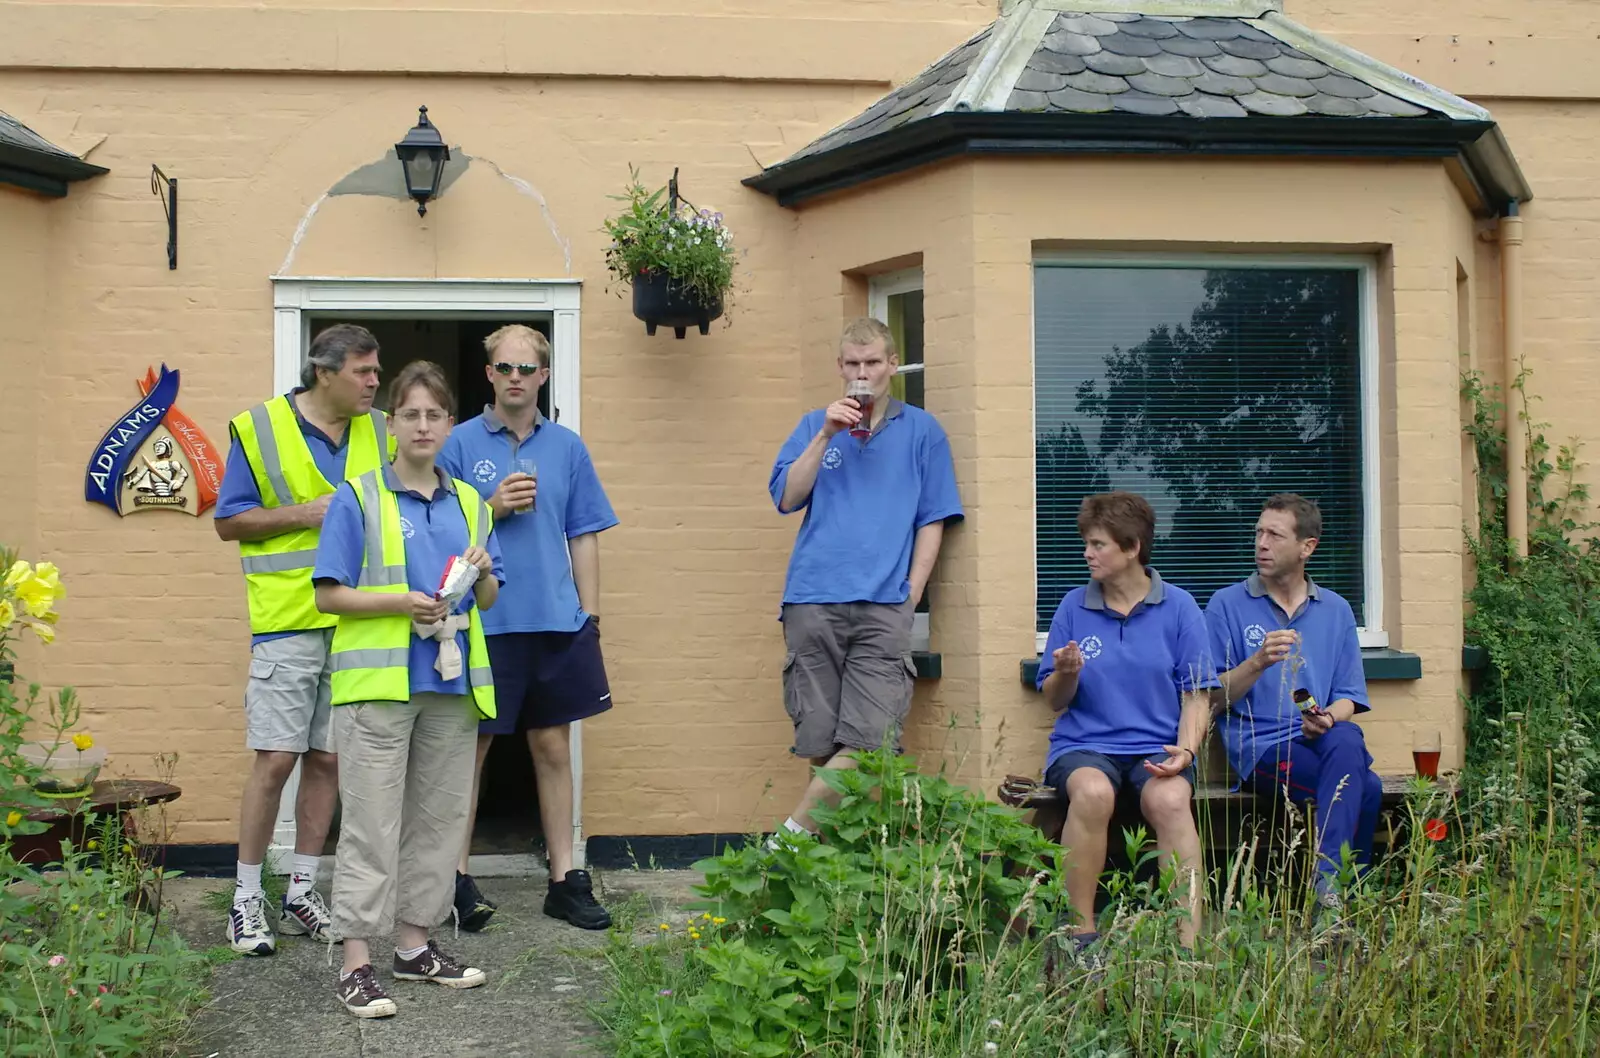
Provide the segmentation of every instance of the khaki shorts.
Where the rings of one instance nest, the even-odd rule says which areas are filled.
[[[331,706],[331,674],[329,658],[333,629],[306,631],[253,645],[245,698],[248,749],[302,753],[310,749],[333,752],[330,726]]]
[[[888,745],[898,753],[900,729],[910,705],[915,671],[909,652],[914,606],[908,601],[900,604],[850,603],[824,604],[784,604],[782,614],[787,653],[783,671],[785,705],[796,731],[793,753],[809,759],[829,757],[840,748],[871,750]]]

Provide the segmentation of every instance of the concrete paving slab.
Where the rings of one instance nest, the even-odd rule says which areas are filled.
[[[393,1018],[363,1021],[350,1016],[332,997],[340,953],[298,937],[282,937],[273,957],[230,959],[215,968],[212,1003],[198,1015],[179,1053],[196,1058],[375,1058],[379,1056],[437,1056],[441,1058],[558,1058],[602,1054],[603,1036],[586,1009],[604,994],[603,933],[583,931],[541,914],[547,877],[542,873],[520,877],[480,878],[480,887],[500,907],[486,932],[455,936],[449,923],[434,933],[440,947],[489,972],[489,984],[461,992],[424,983],[390,981],[386,955],[377,957],[379,975],[400,1009]],[[631,905],[640,938],[650,935],[661,921],[680,923],[688,917],[683,908],[702,876],[690,871],[596,872],[597,891],[614,914]],[[206,950],[222,943],[221,894],[231,892],[232,879],[178,878],[166,884],[166,911],[191,945]],[[374,943],[375,954],[393,950]]]

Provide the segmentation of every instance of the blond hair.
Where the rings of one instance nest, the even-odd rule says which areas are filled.
[[[523,324],[514,323],[500,327],[485,338],[484,345],[488,360],[492,363],[499,347],[509,341],[517,340],[527,343],[533,350],[539,361],[540,366],[548,368],[550,364],[550,343],[544,334]]]
[[[846,346],[865,347],[882,340],[886,358],[893,359],[897,357],[896,343],[892,333],[886,324],[872,317],[859,317],[849,322],[845,327],[840,340],[840,350],[841,354]]]

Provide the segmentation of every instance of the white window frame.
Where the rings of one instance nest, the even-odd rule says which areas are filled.
[[[452,279],[273,276],[273,393],[287,392],[298,386],[301,366],[310,343],[313,319],[393,317],[399,319],[468,319],[478,316],[548,316],[551,320],[551,408],[563,427],[580,430],[580,317],[581,281],[573,279]],[[294,808],[298,785],[298,766],[283,790],[271,851],[278,873],[286,873],[295,838]],[[581,722],[574,722],[571,733],[574,866],[581,869],[587,860],[582,828],[583,755]]]
[[[868,284],[868,315],[887,325],[889,321],[888,303],[891,296],[924,290],[924,273],[920,267],[916,267],[869,277]],[[931,650],[930,613],[915,613],[910,643],[913,651],[925,652]],[[897,366],[896,375],[923,374],[925,364],[907,364],[902,362]]]
[[[1363,649],[1386,648],[1390,639],[1384,627],[1381,467],[1380,348],[1377,287],[1377,260],[1365,255],[1227,254],[1154,254],[1110,251],[1098,252],[1036,252],[1033,268],[1055,266],[1143,268],[1316,269],[1357,271],[1361,321],[1358,334],[1361,379],[1362,445],[1364,607],[1358,625],[1359,644]],[[1036,633],[1036,651],[1043,652],[1047,634]],[[1037,370],[1037,338],[1033,338],[1034,378]],[[1037,513],[1035,509],[1035,557],[1037,553]],[[1036,309],[1029,325],[1036,327]],[[1037,451],[1033,466],[1037,474]],[[1037,594],[1037,565],[1034,585]]]

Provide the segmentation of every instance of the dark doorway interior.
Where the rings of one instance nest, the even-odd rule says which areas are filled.
[[[450,318],[368,317],[345,315],[312,320],[311,334],[333,322],[354,322],[370,329],[379,342],[383,382],[376,406],[388,409],[387,384],[407,362],[422,359],[438,363],[457,394],[457,420],[477,416],[494,396],[483,366],[487,363],[483,339],[505,323],[522,322],[551,338],[551,321],[548,316],[516,319],[493,317]],[[479,798],[480,807],[471,850],[473,854],[523,854],[542,850],[543,842],[532,764],[524,736],[497,737],[486,760]],[[550,416],[550,387],[548,383],[539,396],[541,412]],[[337,841],[338,821],[337,814],[325,850],[332,855]]]

